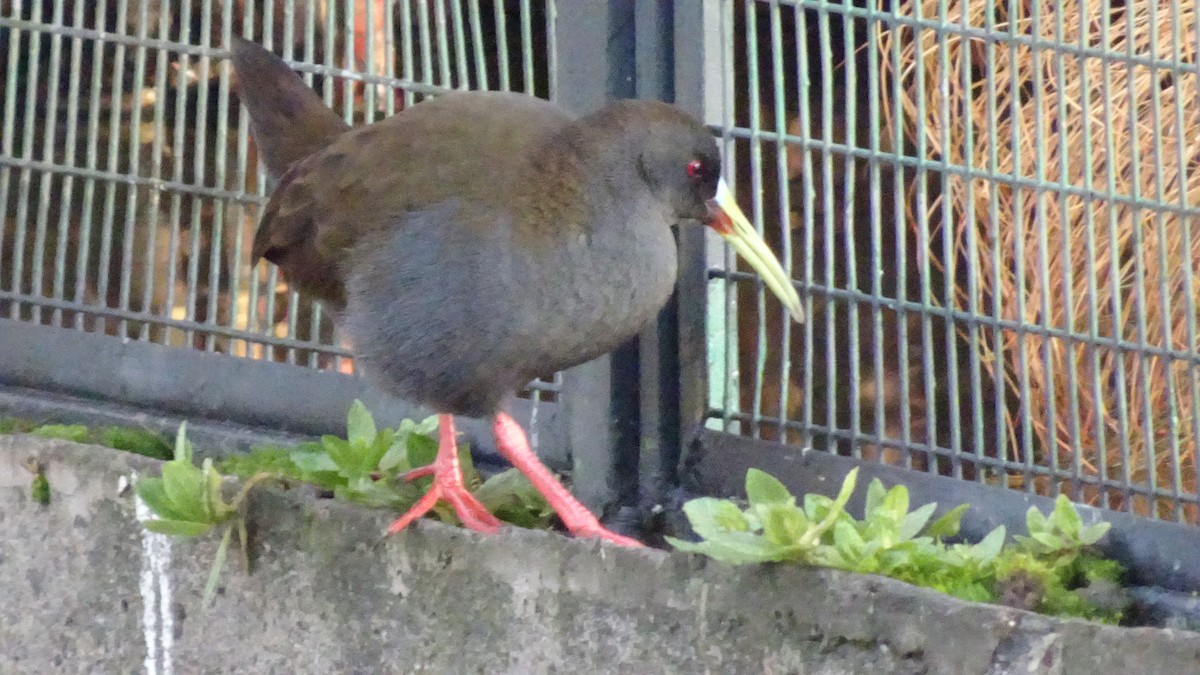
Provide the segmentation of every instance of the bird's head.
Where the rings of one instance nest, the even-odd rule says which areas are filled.
[[[642,140],[636,160],[639,174],[661,201],[670,205],[679,221],[698,221],[712,228],[758,273],[796,321],[803,321],[804,315],[798,295],[789,276],[740,208],[722,176],[720,156],[716,142],[709,130],[678,108],[659,103],[637,102],[644,115]]]

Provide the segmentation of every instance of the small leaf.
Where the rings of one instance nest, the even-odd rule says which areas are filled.
[[[859,469],[855,467],[848,472],[844,479],[841,487],[834,504],[835,508],[839,511],[843,509],[852,495],[855,488]],[[907,491],[905,491],[905,497],[907,497]],[[904,507],[907,508],[907,502]]]
[[[193,464],[192,456],[193,452],[192,446],[186,435],[187,422],[182,422],[177,431],[174,448],[173,457],[174,461],[189,465]]]
[[[312,452],[314,451],[295,450],[288,457],[296,467],[305,473],[334,472],[338,471],[338,466],[328,454],[322,451]]]
[[[833,544],[844,559],[848,560],[856,560],[861,557],[865,542],[854,524],[849,521],[843,520],[836,523],[832,528]]]
[[[796,543],[807,529],[808,523],[807,519],[799,508],[791,504],[785,503],[776,503],[769,506],[760,506],[763,535],[772,542],[783,545],[788,545]]]
[[[1082,526],[1081,518],[1072,502],[1064,495],[1060,494],[1056,499],[1053,520],[1058,529],[1071,541],[1078,541]]]
[[[887,494],[882,482],[879,478],[873,478],[868,487],[865,499],[864,512],[864,517],[869,520],[881,507]]]
[[[765,472],[751,467],[747,472],[745,486],[748,499],[751,506],[779,504],[794,504],[794,498],[784,485],[778,480]]]
[[[457,448],[461,472],[465,484],[469,490],[477,489],[483,482],[474,465],[469,444],[464,443],[460,443]]]
[[[386,451],[378,461],[378,468],[382,471],[390,471],[396,468],[407,462],[407,436],[403,434],[398,434]],[[403,468],[410,468],[405,464]]]
[[[950,510],[932,523],[925,534],[935,538],[944,538],[956,536],[960,529],[962,516],[970,506],[967,504],[962,504]]]
[[[724,532],[716,539],[695,543],[669,537],[665,538],[672,546],[681,551],[700,553],[729,564],[750,564],[785,560],[793,552],[788,548],[773,543],[760,536],[745,532]]]
[[[1100,522],[1084,528],[1079,538],[1081,544],[1088,546],[1095,544],[1105,536],[1109,531],[1111,527],[1111,523],[1105,522]]]
[[[188,520],[195,522],[211,522],[212,514],[206,510],[206,487],[201,471],[192,465],[172,461],[165,463],[162,468],[162,476],[165,493],[173,507]]]
[[[908,512],[909,506],[909,494],[906,486],[902,485],[896,485],[888,491],[884,499],[881,509],[894,522],[899,523],[905,516]]]
[[[1051,552],[1062,550],[1067,547],[1066,542],[1059,536],[1043,531],[1039,531],[1031,535],[1031,539],[1039,543]]]
[[[363,462],[364,468],[370,471],[380,469],[383,456],[387,453],[394,443],[396,432],[391,429],[385,429],[377,433],[374,441],[369,447],[369,451],[364,455]]]
[[[898,530],[898,534],[900,541],[906,541],[911,539],[921,532],[931,517],[936,507],[936,502],[928,503],[905,515],[899,525]]]
[[[347,441],[331,435],[326,435],[321,438],[322,445],[324,450],[336,465],[338,471],[347,477],[358,476],[365,473],[369,470],[364,467],[361,456],[356,452],[356,448]]]
[[[1047,518],[1035,507],[1031,506],[1027,512],[1026,517],[1026,524],[1030,535],[1036,532],[1042,532],[1047,530]]]
[[[412,425],[411,433],[426,436],[432,438],[436,438],[436,433],[438,429],[439,419],[437,415],[431,415],[423,420]]]
[[[545,499],[519,470],[507,469],[491,476],[474,492],[474,496],[490,511],[502,520],[523,527],[532,528],[545,527],[553,513]]]
[[[135,483],[135,491],[140,499],[150,508],[153,513],[161,518],[169,520],[188,520],[187,516],[181,511],[175,508],[166,494],[163,479],[147,477],[138,479]]]
[[[717,537],[729,532],[748,531],[748,524],[745,516],[739,508],[731,501],[707,497],[703,497],[687,501],[682,508],[696,534],[705,539]]]
[[[232,533],[233,525],[226,526],[225,532],[218,547],[203,591],[202,600],[202,607],[206,608],[210,606],[215,593],[221,570],[225,564]]]
[[[233,510],[224,500],[222,490],[222,476],[213,466],[213,458],[207,458],[203,461],[202,470],[206,484],[206,501],[214,522],[220,522]]]
[[[415,433],[409,436],[407,446],[407,455],[410,468],[419,468],[431,464],[436,457],[438,448],[438,442],[430,437]]]
[[[145,528],[153,532],[173,536],[194,537],[205,533],[214,525],[207,523],[180,520],[154,519],[143,522]]]
[[[810,526],[797,543],[798,548],[804,549],[818,542],[827,530],[840,518],[850,518],[843,509],[853,493],[856,483],[859,469],[855,467],[848,472],[844,479],[837,497],[824,514],[815,524]],[[809,515],[810,520],[816,520],[810,513]]]
[[[980,562],[984,564],[988,564],[998,556],[1004,544],[1006,534],[1006,530],[1005,526],[1001,525],[995,528],[978,543],[971,548],[972,555]]]
[[[827,496],[815,493],[806,493],[803,498],[804,502],[804,510],[807,517],[812,521],[818,521],[825,517],[828,513],[829,509],[833,507],[834,501]]]
[[[347,416],[347,439],[350,444],[355,445],[368,446],[374,442],[376,435],[376,428],[373,418],[363,403],[356,399],[350,407]]]

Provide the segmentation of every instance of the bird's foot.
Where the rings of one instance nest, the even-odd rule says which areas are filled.
[[[439,415],[439,447],[437,456],[431,465],[413,470],[405,475],[406,480],[432,475],[433,482],[428,492],[388,528],[388,534],[399,532],[429,511],[441,500],[449,502],[466,528],[490,534],[498,531],[502,523],[480,502],[468,491],[463,481],[457,450],[453,417],[449,415]]]
[[[626,547],[645,547],[642,543],[632,538],[610,531],[557,480],[532,451],[523,430],[511,417],[503,412],[495,417],[494,430],[498,450],[518,469],[524,474],[558,514],[568,530],[577,537],[598,538]]]

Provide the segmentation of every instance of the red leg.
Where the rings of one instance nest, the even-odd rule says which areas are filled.
[[[610,531],[564,487],[542,463],[530,448],[524,430],[506,413],[498,413],[494,423],[494,431],[499,451],[519,470],[524,473],[559,515],[569,531],[580,537],[596,537],[621,545],[632,547],[645,546],[636,540]]]
[[[429,491],[407,512],[391,524],[387,534],[398,532],[429,511],[442,498],[450,503],[465,527],[477,531],[494,534],[502,524],[467,490],[463,482],[456,444],[453,416],[445,414],[439,416],[439,446],[436,458],[430,466],[417,469],[406,475],[409,480],[432,473],[434,479]]]

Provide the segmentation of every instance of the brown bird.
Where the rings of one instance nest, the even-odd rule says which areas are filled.
[[[433,464],[411,475],[433,475],[431,491],[388,529],[397,532],[445,498],[468,528],[493,533],[501,524],[463,487],[452,415],[493,416],[498,450],[543,493],[572,534],[636,546],[639,542],[606,530],[537,459],[520,427],[501,408],[502,401],[540,374],[565,369],[609,352],[645,327],[669,297],[676,278],[677,251],[671,228],[692,220],[712,226],[755,268],[798,321],[802,316],[799,298],[789,278],[734,202],[722,178],[717,144],[705,127],[679,109],[661,102],[621,101],[580,119],[544,99],[501,92],[456,92],[426,100],[384,120],[350,130],[284,62],[254,43],[234,38],[232,54],[240,99],[249,111],[254,138],[270,174],[278,180],[261,221],[251,255],[277,264],[292,287],[322,302],[345,329],[363,373],[396,397],[433,407],[439,414],[439,451]]]

